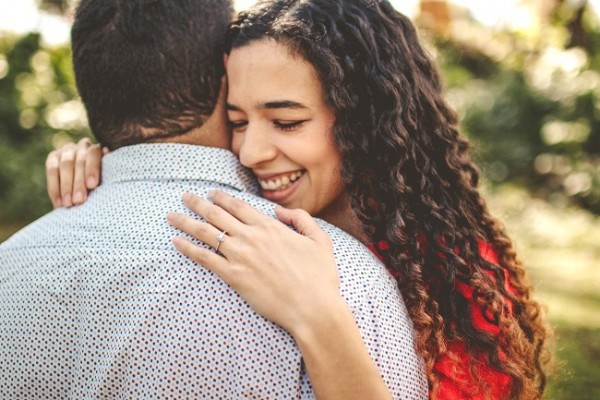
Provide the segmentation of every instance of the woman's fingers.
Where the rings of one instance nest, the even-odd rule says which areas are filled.
[[[67,144],[61,150],[59,166],[60,182],[60,190],[63,207],[70,207],[73,205],[72,198],[72,194],[74,178],[74,167],[77,150],[77,146],[74,144]]]
[[[229,244],[226,239],[232,239],[225,234],[222,238],[220,237],[221,231],[208,223],[197,220],[192,217],[179,213],[169,213],[167,216],[167,220],[169,224],[178,229],[197,239],[203,243],[216,249],[218,248],[219,252],[223,253]]]
[[[258,211],[244,201],[237,199],[222,191],[218,190],[209,191],[209,197],[215,205],[219,206],[240,221],[248,225],[253,225],[262,220],[269,219],[270,221],[271,218]]]
[[[77,144],[69,143],[50,153],[46,161],[47,188],[49,196],[55,208],[63,206],[68,207],[82,203],[88,198],[88,190],[96,188],[99,182],[101,159],[108,152],[102,147],[93,144],[89,138],[83,138]]]
[[[277,205],[275,212],[279,220],[284,224],[293,226],[297,232],[314,240],[321,243],[331,242],[328,235],[324,232],[312,216],[305,211],[300,209],[291,210]]]
[[[88,150],[92,145],[91,141],[85,137],[79,141],[76,147],[75,154],[73,177],[72,196],[72,200],[73,204],[78,205],[83,203],[87,197],[87,191],[85,173],[86,173],[85,169],[86,167]]]
[[[94,189],[98,186],[100,179],[100,174],[102,157],[106,154],[105,150],[99,144],[95,144],[88,148],[86,157],[85,162],[85,184],[87,189],[90,190]]]
[[[219,206],[209,202],[191,193],[185,193],[183,196],[184,203],[189,209],[205,219],[209,223],[221,231],[226,231],[232,234],[236,234],[243,230],[245,226],[238,220],[228,212]]]
[[[53,208],[57,208],[62,207],[62,202],[60,190],[60,176],[59,172],[60,158],[60,150],[55,150],[48,154],[45,166],[46,170],[47,189],[49,197],[52,203]]]
[[[182,237],[173,237],[173,242],[177,249],[183,254],[199,264],[205,267],[219,276],[228,284],[229,278],[228,269],[227,267],[228,263],[226,259],[220,256],[213,251],[205,248],[197,246]]]

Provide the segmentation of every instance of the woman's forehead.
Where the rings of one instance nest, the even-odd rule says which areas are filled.
[[[323,89],[313,66],[302,58],[290,51],[286,45],[270,40],[260,40],[232,50],[227,63],[227,74],[229,85],[228,102],[235,104],[251,102],[254,106],[285,102],[308,106],[312,105],[321,106],[323,94]]]

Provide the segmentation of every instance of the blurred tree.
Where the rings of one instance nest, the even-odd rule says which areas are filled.
[[[0,222],[9,223],[29,222],[51,209],[45,190],[44,162],[48,153],[57,146],[67,141],[77,140],[85,135],[89,134],[83,108],[77,98],[72,73],[68,46],[53,48],[46,48],[40,43],[40,34],[32,33],[20,38],[3,36],[0,42]]]
[[[72,6],[73,6],[74,2],[73,0],[36,0],[38,5],[40,9],[47,12],[60,14],[65,15],[70,11]]]
[[[485,177],[492,183],[513,182],[523,185],[536,195],[560,205],[575,203],[600,214],[600,91],[600,24],[588,1],[544,0],[523,1],[534,18],[529,26],[500,30],[491,30],[482,26],[472,18],[467,10],[450,9],[451,21],[442,18],[440,23],[451,27],[442,34],[440,30],[430,28],[433,12],[421,26],[432,36],[449,88],[449,96],[459,112],[463,129],[475,143],[474,147]],[[438,2],[424,0],[423,3],[435,3],[436,7],[442,6]],[[422,9],[430,13],[431,7]]]
[[[421,0],[419,4],[419,13],[418,17],[419,23],[422,27],[434,32],[437,35],[443,37],[449,35],[451,22],[450,8],[446,0]]]

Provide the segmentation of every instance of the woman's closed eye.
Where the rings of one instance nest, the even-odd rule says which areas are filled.
[[[300,120],[298,121],[290,121],[292,122],[284,121],[273,121],[273,124],[275,127],[284,131],[291,131],[300,127],[308,120]]]
[[[244,120],[234,120],[236,121],[229,120],[228,123],[229,128],[234,131],[238,131],[246,127],[248,123],[248,121]]]

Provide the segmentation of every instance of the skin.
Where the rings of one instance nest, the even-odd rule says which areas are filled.
[[[357,219],[352,211],[344,191],[345,186],[340,176],[341,162],[340,156],[333,142],[332,132],[335,115],[325,103],[322,85],[313,66],[301,57],[291,52],[288,47],[271,39],[262,39],[232,50],[227,61],[227,77],[229,84],[227,103],[227,113],[232,129],[232,150],[239,158],[241,163],[253,172],[261,184],[263,197],[291,209],[302,209],[331,223],[362,240],[366,240]],[[269,190],[268,183],[295,172],[303,174],[299,179],[280,190]]]
[[[316,215],[364,240],[364,236],[349,206],[339,172],[341,160],[330,137],[335,115],[324,104],[322,86],[310,64],[273,40],[261,40],[231,51],[227,68],[230,87],[227,102],[227,113],[233,130],[232,149],[267,187],[263,192],[264,196],[284,206],[275,208],[277,219],[263,215],[247,204],[220,191],[212,192],[210,202],[187,192],[183,197],[186,206],[203,218],[205,222],[182,214],[171,213],[166,217],[171,225],[212,246],[217,246],[216,238],[221,231],[228,231],[225,240],[219,244],[219,252],[199,247],[181,237],[174,237],[173,241],[178,250],[218,275],[231,286],[260,314],[287,330],[296,339],[318,399],[391,399],[390,394],[364,344],[351,312],[339,292],[339,282],[331,241],[310,215]],[[69,150],[77,160],[62,168],[60,149],[49,156],[49,164],[59,165],[60,185],[48,183],[50,198],[62,198],[56,189],[67,185],[74,192],[85,189],[85,178],[92,171],[99,178],[99,162],[88,169],[86,152],[94,152],[93,163],[97,163],[99,149],[89,143],[80,143]],[[268,181],[298,171],[303,172],[298,180],[282,190],[269,190]],[[73,166],[85,169],[85,173],[73,172]],[[49,178],[57,179],[54,173]]]
[[[228,118],[232,127],[232,149],[243,165],[251,169],[263,187],[263,197],[289,208],[301,208],[313,215],[333,215],[338,212],[335,208],[341,201],[344,186],[339,176],[341,160],[331,138],[331,132],[335,117],[324,102],[321,86],[311,65],[288,51],[287,47],[272,40],[261,40],[232,51],[227,63],[227,77],[231,87],[227,101]],[[303,175],[285,189],[271,190],[265,188],[267,182],[297,171]]]

